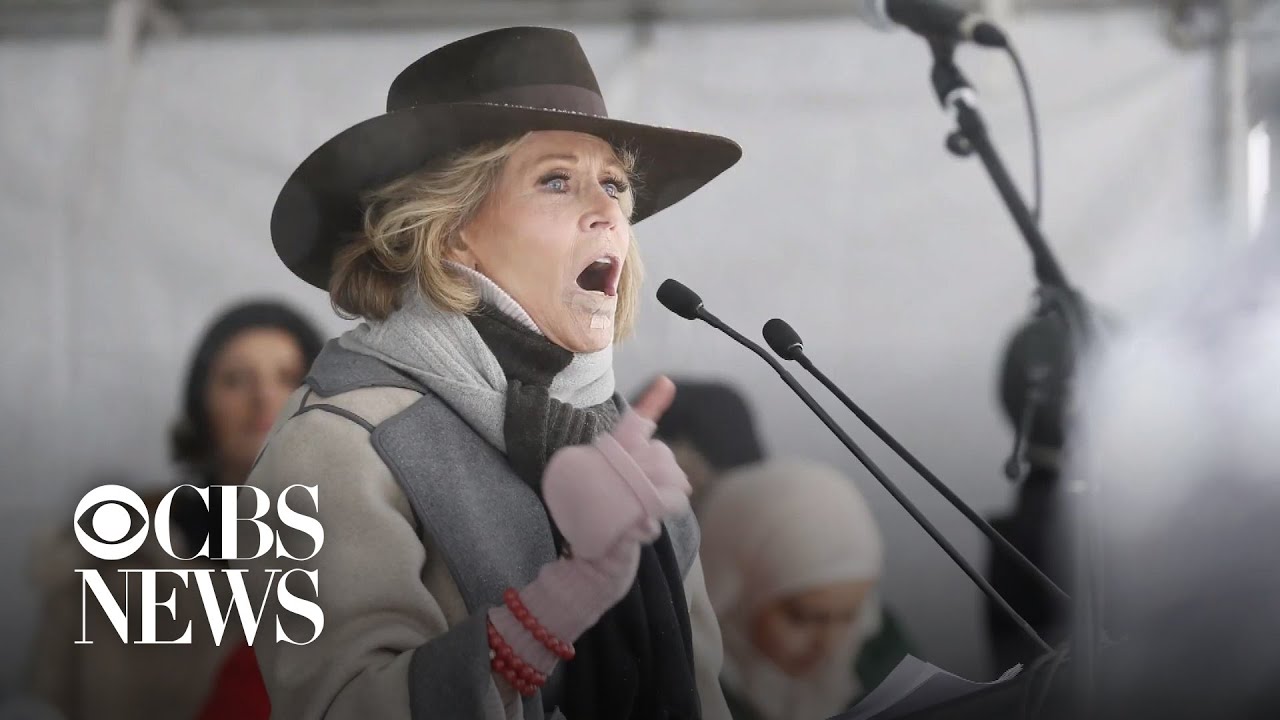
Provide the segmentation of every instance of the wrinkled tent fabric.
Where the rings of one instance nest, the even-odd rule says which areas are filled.
[[[705,327],[670,317],[651,297],[660,280],[675,275],[699,292],[714,310],[752,336],[769,316],[785,317],[805,336],[813,359],[981,512],[1007,506],[1009,486],[998,473],[1010,443],[993,388],[1000,340],[1026,308],[1030,283],[1027,253],[977,161],[956,161],[941,148],[949,124],[930,94],[926,47],[906,33],[878,34],[852,20],[774,23],[657,25],[649,46],[636,47],[629,27],[576,26],[614,115],[723,133],[745,146],[743,162],[699,195],[640,226],[648,277],[638,339],[618,348],[619,387],[629,389],[660,371],[731,379],[746,390],[770,450],[837,463],[857,477],[880,520],[887,547],[886,593],[930,659],[958,673],[986,672],[978,593],[759,361]],[[89,485],[103,484],[102,471],[139,485],[169,482],[164,431],[176,414],[183,362],[202,325],[221,305],[244,295],[273,294],[294,302],[334,333],[348,325],[330,314],[325,296],[292,277],[275,257],[267,232],[271,205],[288,173],[319,141],[382,108],[387,81],[407,62],[463,32],[167,38],[148,41],[108,98],[103,95],[104,50],[99,41],[0,42],[0,319],[6,343],[0,380],[0,446],[7,499],[0,509],[4,595],[0,688],[14,685],[37,603],[22,579],[31,535],[62,520]],[[1214,235],[1199,230],[1216,191],[1213,58],[1209,52],[1180,53],[1169,46],[1155,12],[1038,13],[1010,26],[1030,71],[1045,133],[1047,230],[1066,267],[1094,299],[1120,311],[1134,306]],[[1002,55],[966,51],[959,59],[982,92],[992,131],[1019,182],[1029,182],[1025,115],[1011,69]],[[939,512],[938,525],[975,562],[984,555],[980,536],[953,513]],[[897,477],[906,473],[877,448],[872,452]],[[920,493],[924,511],[942,510],[942,500]]]

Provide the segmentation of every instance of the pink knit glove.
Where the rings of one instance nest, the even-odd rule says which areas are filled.
[[[660,536],[663,518],[689,511],[689,481],[666,445],[653,439],[654,422],[629,409],[610,433],[603,433],[590,445],[564,447],[551,457],[543,474],[543,501],[573,554],[545,564],[536,578],[519,593],[527,611],[549,633],[567,643],[575,642],[630,590],[640,563],[640,546]],[[489,620],[518,657],[546,676],[560,659],[542,643],[503,605],[489,611]]]
[[[611,432],[601,434],[592,444],[565,447],[554,454],[548,463],[542,479],[543,498],[552,517],[575,557],[591,559],[603,557],[620,541],[651,542],[660,534],[662,519],[689,511],[688,495],[692,491],[687,478],[664,443],[650,439],[657,425],[630,408]]]
[[[635,580],[641,548],[638,542],[620,542],[608,553],[596,559],[560,558],[544,565],[536,578],[519,592],[523,605],[543,628],[556,638],[572,644],[628,592]],[[489,610],[489,620],[518,657],[545,675],[550,674],[559,658],[523,626],[505,604]]]
[[[651,439],[656,426],[652,419],[662,416],[676,392],[669,379],[659,377],[637,404],[645,414],[629,409],[611,432],[600,435],[592,444],[562,448],[550,458],[542,479],[543,498],[553,519],[573,554],[543,565],[536,578],[518,593],[524,606],[543,629],[556,639],[572,644],[629,591],[635,580],[642,545],[659,537],[663,518],[689,511],[690,485],[667,445]],[[544,675],[550,674],[559,658],[530,632],[504,604],[489,611],[489,620],[517,656]]]

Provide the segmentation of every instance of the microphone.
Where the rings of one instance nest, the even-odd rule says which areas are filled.
[[[664,307],[683,318],[691,320],[698,319],[699,313],[703,311],[703,301],[697,294],[686,286],[673,279],[668,279],[661,284],[657,292],[657,298]]]
[[[666,279],[657,292],[658,300],[669,310],[683,318],[701,320],[714,327],[762,358],[774,369],[788,386],[853,454],[966,575],[1042,649],[1049,654],[1054,651],[1036,632],[972,566],[865,453],[782,365],[758,344],[745,337],[707,310],[701,299],[695,292],[673,279]]]
[[[990,539],[996,547],[1017,565],[1063,601],[1070,601],[1071,597],[1049,578],[981,517],[887,431],[850,399],[840,388],[815,366],[805,354],[802,340],[796,331],[784,320],[773,318],[764,325],[763,334],[770,348],[782,358],[797,362],[841,400],[859,419],[868,428],[941,494],[976,527]]]
[[[1007,37],[999,27],[982,15],[961,10],[950,6],[939,0],[861,0],[862,15],[867,22],[877,29],[888,30],[895,25],[900,25],[926,38],[973,42],[982,46],[999,48],[1008,47]]]

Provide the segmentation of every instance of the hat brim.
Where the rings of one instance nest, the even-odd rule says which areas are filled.
[[[334,253],[361,228],[362,194],[460,150],[483,142],[506,139],[534,130],[564,130],[590,134],[636,153],[638,188],[632,223],[638,222],[683,199],[737,162],[742,149],[733,141],[723,137],[558,110],[485,103],[456,103],[421,106],[376,116],[343,131],[318,148],[292,173],[277,199],[271,218],[271,235],[276,252],[293,273],[313,286],[327,290]]]

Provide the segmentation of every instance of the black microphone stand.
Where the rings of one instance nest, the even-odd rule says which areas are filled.
[[[1085,302],[1072,288],[990,139],[985,122],[976,107],[976,94],[954,62],[955,41],[939,38],[928,38],[934,61],[931,73],[932,88],[943,107],[954,111],[957,129],[947,137],[947,149],[959,157],[977,154],[1018,227],[1032,256],[1038,294],[1042,312],[1058,314],[1067,326],[1070,347],[1076,353],[1089,342],[1092,332]],[[1073,546],[1072,631],[1071,651],[1077,717],[1094,716],[1097,685],[1097,652],[1102,640],[1095,573],[1099,556],[1096,545],[1093,510],[1096,488],[1086,479],[1080,479],[1068,488],[1072,509]]]

